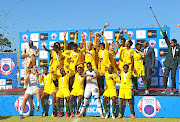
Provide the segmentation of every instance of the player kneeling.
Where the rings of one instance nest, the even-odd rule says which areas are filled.
[[[76,117],[81,117],[83,113],[84,112],[86,107],[89,102],[90,97],[92,96],[94,97],[97,104],[97,108],[100,114],[101,118],[104,118],[104,114],[102,112],[101,102],[100,101],[99,90],[97,82],[97,77],[101,76],[100,75],[98,71],[93,69],[92,70],[92,66],[90,62],[88,62],[87,65],[88,70],[87,70],[81,75],[84,77],[86,77],[86,85],[84,95],[84,103],[80,112]]]
[[[65,113],[66,117],[69,117],[69,112],[68,114],[69,108],[69,102],[70,96],[69,83],[70,73],[68,73],[66,74],[64,69],[62,67],[60,70],[61,76],[57,75],[56,74],[56,79],[58,79],[58,89],[59,89],[56,95],[56,105],[58,112],[58,117],[61,117],[62,114],[60,110],[60,100],[64,98],[66,98],[66,111]]]
[[[22,104],[21,110],[20,113],[20,119],[24,118],[23,117],[23,112],[27,101],[30,95],[35,95],[36,93],[37,101],[37,109],[39,112],[40,98],[40,90],[38,86],[38,80],[40,79],[38,79],[40,72],[40,70],[39,72],[36,65],[34,65],[31,70],[30,69],[27,77],[25,80],[25,84],[28,85],[27,89],[26,89],[24,97]]]
[[[41,104],[43,109],[43,113],[42,116],[45,116],[46,114],[44,102],[44,98],[49,95],[51,95],[53,99],[53,106],[52,117],[56,116],[55,115],[55,111],[54,113],[55,108],[56,92],[56,88],[53,81],[54,79],[54,77],[52,73],[48,73],[48,66],[44,66],[43,68],[44,74],[40,76],[39,80],[41,84],[43,81],[44,85],[44,90],[41,96]]]
[[[69,105],[71,114],[70,118],[71,117],[73,117],[73,113],[74,115],[72,108],[73,104],[72,106],[72,103],[74,97],[78,97],[78,104],[76,114],[76,116],[78,112],[81,104],[81,100],[83,96],[84,92],[84,83],[85,77],[82,77],[83,69],[83,67],[78,67],[78,71],[75,75],[75,79],[73,84],[73,88],[71,92],[70,101]]]
[[[120,102],[120,106],[119,111],[120,113],[118,117],[116,118],[122,118],[123,100],[124,101],[125,99],[128,100],[131,114],[131,118],[135,119],[132,105],[132,90],[131,79],[132,74],[133,76],[133,71],[132,73],[133,69],[135,73],[135,71],[132,64],[131,70],[129,70],[129,67],[126,63],[123,67],[123,71],[121,71],[120,70],[118,67],[118,72],[119,70],[120,72],[121,82],[119,93]]]
[[[109,115],[109,112],[107,110],[106,102],[109,97],[112,99],[112,118],[115,119],[115,112],[114,114],[115,110],[115,105],[117,96],[115,84],[117,82],[121,83],[120,82],[120,80],[117,74],[115,73],[113,73],[114,68],[111,66],[108,68],[108,72],[105,72],[104,77],[105,75],[106,82],[105,91],[103,95],[103,104],[105,112],[106,116],[105,114],[105,119],[107,119]]]

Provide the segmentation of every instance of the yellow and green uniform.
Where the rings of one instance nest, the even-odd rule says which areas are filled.
[[[75,79],[72,87],[73,88],[71,92],[71,95],[76,96],[82,95],[83,97],[84,89],[84,83],[85,77],[81,77],[81,75],[79,75],[78,71],[75,75]]]
[[[104,75],[106,80],[105,92],[104,92],[103,96],[110,97],[110,98],[114,96],[117,97],[116,89],[115,84],[117,82],[121,83],[120,82],[120,80],[117,74],[115,73],[110,74],[107,72],[106,71]],[[114,78],[113,79],[113,80],[109,78],[110,77]]]
[[[85,62],[88,62],[86,63],[91,62],[91,64],[93,69],[97,69],[95,59],[95,50],[93,49],[91,50],[86,50],[85,58]],[[87,66],[85,63],[84,71],[88,70],[87,69]]]
[[[133,76],[136,76],[134,77],[145,76],[145,69],[143,63],[143,53],[135,51],[134,54],[134,67],[136,71],[136,75]]]
[[[100,62],[99,60],[98,69],[98,71],[102,73],[102,74],[106,73],[104,72],[107,71],[111,63],[110,62],[109,57],[109,53],[107,49],[102,50],[101,48],[99,51],[99,56],[98,54],[100,60],[101,58],[104,59]]]
[[[132,64],[131,59],[133,55],[134,57],[134,52],[135,50],[131,48],[129,50],[126,48],[124,49],[123,49],[122,53],[123,63],[128,65],[130,70],[132,69],[129,67],[132,67]]]
[[[58,80],[58,89],[59,89],[56,95],[56,97],[65,98],[65,97],[69,97],[70,96],[69,85],[69,80],[70,76],[71,75],[67,74],[64,76],[56,76]]]
[[[53,74],[50,73],[46,75],[44,74],[40,76],[39,77],[39,82],[42,83],[43,81],[44,85],[44,91],[42,91],[50,95],[54,92],[56,92],[56,88],[54,84],[53,80],[56,80],[53,78],[55,78]]]
[[[50,61],[49,66],[49,70],[53,69],[54,72],[59,64],[60,66],[60,64],[62,57],[62,51],[60,51],[57,53],[55,53],[57,52],[52,49],[50,49],[50,53],[52,58]],[[55,73],[59,74],[61,73],[57,72]]]
[[[75,74],[75,65],[78,64],[79,60],[79,53],[74,51],[73,51],[72,52],[70,55],[70,64],[69,68],[72,76],[73,75]]]
[[[114,69],[113,72],[116,73],[117,73],[116,63],[114,58],[116,55],[114,50],[113,52],[109,53],[109,57],[110,59],[111,65]]]
[[[121,71],[120,75],[121,79],[121,83],[119,93],[119,98],[126,99],[132,99],[132,89],[131,76],[133,75],[132,71],[129,71],[126,73],[122,71]]]
[[[125,48],[127,47],[123,47],[121,46],[119,50],[120,55],[119,60],[119,66],[120,70],[123,70],[124,63],[123,54],[123,50],[127,49]]]

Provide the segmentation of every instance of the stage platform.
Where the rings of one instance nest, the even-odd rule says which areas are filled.
[[[150,117],[169,118],[180,118],[179,109],[180,111],[180,96],[178,92],[174,95],[168,95],[170,94],[162,95],[161,93],[163,89],[153,88],[150,89],[150,93],[148,96],[144,96],[144,89],[139,89],[139,94],[134,96],[134,94],[132,99],[134,111],[136,117]],[[21,88],[17,89],[4,90],[0,92],[0,116],[19,116],[19,110],[20,112],[22,102],[24,98],[23,96],[25,91]],[[42,108],[41,106],[39,111],[36,110],[37,105],[37,101],[36,96],[32,96],[34,97],[29,98],[24,111],[24,115],[31,116],[41,116],[42,114]],[[86,116],[99,116],[100,114],[97,109],[96,101],[92,96],[86,113]],[[51,116],[52,112],[52,97],[50,96],[45,99],[45,108],[47,112],[47,116]],[[124,109],[125,107],[123,114],[124,117],[128,117],[130,116],[130,112],[129,108],[128,103],[126,100],[124,103]],[[112,102],[111,100],[107,100],[107,107],[111,115],[112,107]],[[116,101],[116,116],[118,116],[119,112],[119,97]],[[61,101],[60,100],[61,110],[63,113],[65,110],[65,100]],[[100,96],[101,104],[103,104],[103,98],[104,97]],[[77,99],[73,101],[75,102],[73,103],[77,103]],[[170,89],[168,89],[169,93]],[[179,90],[176,90],[173,92],[177,91]],[[40,90],[43,91],[43,89]]]

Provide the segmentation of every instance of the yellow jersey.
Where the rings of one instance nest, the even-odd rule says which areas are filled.
[[[46,75],[44,74],[40,76],[39,74],[39,82],[42,83],[43,81],[44,85],[44,89],[55,89],[56,88],[54,84],[53,80],[55,80],[53,74],[50,73]]]
[[[111,63],[111,67],[112,65],[115,69],[116,67],[115,58],[113,58],[117,55],[115,55],[115,51],[111,52],[113,53],[109,53],[109,58]]]
[[[109,53],[107,49],[102,50],[101,48],[99,51],[99,55],[98,55],[100,60],[102,58],[104,59],[100,62],[99,63],[103,66],[109,67],[111,63],[110,62],[109,57]]]
[[[60,89],[64,88],[68,88],[69,90],[69,80],[70,76],[71,75],[67,74],[64,76],[56,76],[58,80],[58,88]]]
[[[133,76],[132,71],[128,71],[126,74],[124,71],[121,71],[120,75],[121,79],[121,83],[120,88],[121,90],[122,88],[125,89],[128,88],[126,89],[131,88],[132,88],[131,79],[132,74]]]
[[[54,63],[60,63],[62,56],[62,51],[60,51],[57,53],[55,53],[57,52],[52,49],[50,49],[50,53],[52,58],[49,65],[52,65]]]
[[[85,62],[88,62],[86,63],[91,62],[92,66],[93,69],[97,69],[95,59],[96,59],[95,56],[95,50],[94,49],[90,50],[86,50],[85,58]],[[87,69],[86,65],[85,67],[85,71]]]
[[[65,50],[62,55],[66,58],[64,60],[64,65],[65,67],[70,65],[70,58],[69,57],[72,51],[73,50]]]
[[[105,72],[104,76],[105,74],[106,84],[106,89],[116,89],[115,84],[116,82],[120,83],[120,79],[116,73],[108,74],[110,73],[106,72]],[[114,78],[113,79],[113,80],[109,78],[110,77]]]
[[[75,75],[75,79],[73,85],[73,87],[71,88],[76,89],[84,89],[84,83],[85,77],[81,77],[81,75],[79,75],[78,71]]]
[[[139,69],[144,68],[143,61],[143,53],[135,51],[134,54],[134,67],[135,69]]]
[[[75,71],[75,65],[78,64],[79,60],[79,53],[74,51],[72,51],[70,55],[70,69],[74,71]]]
[[[131,57],[134,56],[134,49],[130,48],[128,51],[126,47],[122,52],[122,56],[123,60],[124,63],[130,65],[131,63]]]

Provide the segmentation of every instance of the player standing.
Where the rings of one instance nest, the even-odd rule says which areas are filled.
[[[46,114],[44,102],[44,98],[49,95],[51,95],[53,99],[53,106],[52,117],[56,116],[55,115],[54,111],[55,109],[56,92],[56,88],[53,81],[54,79],[55,81],[54,76],[52,73],[48,73],[48,66],[44,66],[43,68],[44,74],[40,76],[39,81],[41,84],[43,81],[44,85],[44,90],[41,96],[41,104],[43,109],[43,113],[42,116],[45,116]]]

